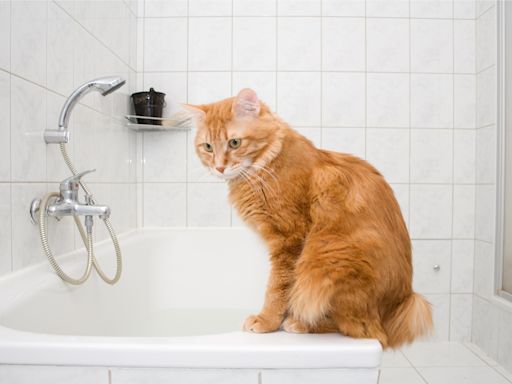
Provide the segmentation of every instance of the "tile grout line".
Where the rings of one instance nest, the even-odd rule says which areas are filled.
[[[231,0],[231,42],[230,40],[231,46],[231,62],[230,60],[231,68],[230,73],[231,91],[231,95],[234,96],[234,91],[235,93],[234,86],[234,1],[236,0]],[[234,211],[233,207],[230,203],[229,206],[230,227],[233,227],[233,217]],[[225,184],[228,186],[228,190],[229,188],[229,184],[227,183]]]
[[[190,0],[187,0],[187,9],[186,13],[187,25],[186,50],[187,48],[186,57],[186,95],[187,103],[190,103],[189,96],[190,98],[190,83],[189,78],[190,74],[189,70],[190,54]],[[189,159],[189,140],[192,140],[190,131],[187,131],[186,134],[187,139],[186,152],[186,164],[185,203],[185,226],[188,227],[189,225],[189,173],[190,168]]]
[[[450,257],[449,293],[448,320],[448,340],[451,340],[452,318],[452,309],[453,301],[452,303],[453,271],[453,243],[455,219],[454,215],[455,209],[454,210],[455,198],[455,189],[454,182],[455,178],[454,171],[454,163],[455,157],[454,153],[455,149],[455,137],[454,133],[455,119],[455,54],[456,50],[455,45],[455,23],[453,18],[455,10],[454,5],[454,1],[452,0],[452,42],[452,100],[452,116],[451,139],[452,137],[451,156],[452,165],[451,168],[451,177],[452,181],[451,186],[451,190],[452,194],[451,199],[451,226]]]
[[[12,170],[12,103],[12,45],[13,15],[13,8],[12,1],[9,1],[10,20],[9,53],[10,54],[9,61],[9,129],[9,160],[11,163],[9,167],[9,179],[10,219],[10,261],[10,271],[13,272],[14,271],[13,248],[13,203],[12,195],[13,197]]]

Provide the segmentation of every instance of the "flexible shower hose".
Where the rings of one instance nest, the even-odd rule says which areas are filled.
[[[90,275],[93,267],[104,282],[111,284],[115,284],[120,278],[122,270],[122,257],[119,242],[112,226],[108,218],[103,219],[105,225],[113,243],[116,255],[116,272],[114,278],[109,278],[102,270],[94,255],[93,246],[92,224],[87,226],[87,230],[85,232],[82,224],[77,216],[73,216],[76,225],[79,231],[82,240],[87,250],[87,265],[85,271],[82,276],[78,278],[74,278],[65,273],[60,267],[56,261],[50,248],[48,240],[46,224],[46,212],[49,201],[54,198],[59,197],[59,193],[53,192],[46,195],[41,201],[39,213],[39,222],[40,236],[44,251],[51,265],[59,277],[63,280],[74,285],[79,285],[85,282]],[[64,143],[60,143],[60,150],[66,164],[74,176],[77,172],[68,154]],[[96,204],[86,184],[80,180],[79,183],[86,194],[90,196],[90,203]]]

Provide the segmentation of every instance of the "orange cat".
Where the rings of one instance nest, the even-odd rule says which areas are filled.
[[[254,332],[273,332],[281,327],[288,332],[339,332],[356,338],[377,338],[384,347],[397,347],[429,332],[433,326],[430,303],[412,291],[411,242],[394,194],[380,173],[365,161],[349,155],[318,149],[308,140],[292,129],[259,101],[255,92],[245,88],[236,97],[205,105],[187,106],[194,112],[197,124],[196,151],[201,160],[214,174],[228,181],[230,199],[242,218],[264,238],[270,250],[271,270],[263,308],[258,315],[250,316],[245,322],[243,329]]]

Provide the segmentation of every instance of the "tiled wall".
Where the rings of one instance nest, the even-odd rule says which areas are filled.
[[[114,94],[104,98],[98,94],[90,94],[73,111],[70,128],[71,142],[68,146],[78,170],[97,168],[96,173],[85,177],[99,202],[111,206],[113,226],[120,233],[136,227],[136,135],[127,131],[123,123],[123,116],[129,111],[128,95],[135,89],[136,73],[136,5],[123,1],[17,1],[0,1],[0,217],[0,274],[11,272],[44,259],[37,227],[31,224],[28,213],[29,204],[34,197],[40,197],[48,191],[58,191],[58,182],[71,175],[66,168],[56,145],[44,145],[43,132],[47,127],[55,130],[61,108],[67,96],[83,82],[105,75],[118,75],[127,79],[127,85]],[[51,244],[56,255],[81,246],[70,220],[65,219],[58,224],[53,220],[49,220],[49,235]],[[104,231],[97,231],[98,239],[105,236]]]
[[[497,25],[498,7],[495,1],[478,2],[476,26],[477,86],[476,170],[476,201],[474,279],[473,324],[472,335],[473,341],[492,357],[507,368],[512,371],[512,356],[510,352],[512,344],[512,305],[499,305],[494,297],[495,256],[496,232],[495,224],[496,198],[496,168],[497,106]]]
[[[470,340],[473,281],[476,116],[475,35],[475,5],[473,1],[439,1],[235,0],[178,0],[174,1],[140,0],[139,41],[142,46],[139,57],[140,85],[147,89],[151,86],[167,93],[168,113],[178,110],[180,102],[204,103],[231,96],[244,87],[251,87],[281,116],[320,147],[354,154],[367,159],[383,172],[395,191],[410,229],[415,251],[415,289],[426,294],[435,307],[436,337],[440,339]],[[226,202],[227,186],[208,174],[196,158],[192,145],[193,133],[145,133],[139,149],[143,160],[139,181],[142,226],[219,226],[242,225]],[[441,265],[438,273],[433,270],[435,264]]]

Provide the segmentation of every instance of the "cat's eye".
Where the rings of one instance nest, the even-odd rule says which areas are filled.
[[[203,143],[203,147],[205,151],[209,152],[213,152],[213,148],[211,144],[207,143]]]
[[[240,147],[241,143],[241,139],[239,138],[236,138],[229,140],[228,144],[230,148],[236,149],[236,148]]]

